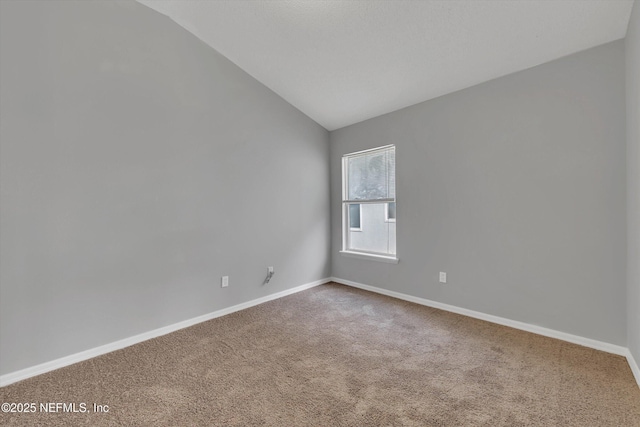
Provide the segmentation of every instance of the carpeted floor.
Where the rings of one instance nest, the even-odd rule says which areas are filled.
[[[217,319],[84,362],[1,388],[0,402],[37,402],[86,403],[89,413],[54,413],[0,414],[0,425],[59,426],[81,425],[166,426],[530,426],[640,426],[640,391],[624,358],[537,335],[339,285],[328,284]],[[109,413],[93,413],[93,404],[109,405]]]

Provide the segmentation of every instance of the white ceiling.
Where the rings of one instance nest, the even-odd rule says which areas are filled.
[[[633,0],[342,0],[268,0],[138,0],[173,19],[327,129],[332,130],[536,65],[625,36]]]

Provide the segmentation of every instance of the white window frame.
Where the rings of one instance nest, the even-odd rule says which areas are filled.
[[[352,157],[360,155],[364,155],[372,152],[386,150],[390,148],[395,148],[394,144],[388,145],[346,154],[342,158],[342,238],[343,240],[340,254],[344,256],[396,264],[399,262],[397,254],[389,254],[365,251],[363,250],[349,250],[348,236],[350,231],[357,231],[351,229],[349,219],[349,205],[353,204],[380,203],[385,203],[385,219],[388,219],[388,203],[397,203],[397,197],[387,199],[367,200],[348,201],[347,196],[349,187],[347,169],[347,160]],[[388,222],[396,222],[393,218]],[[362,214],[362,207],[360,207],[360,213]],[[362,216],[360,218],[362,228]]]

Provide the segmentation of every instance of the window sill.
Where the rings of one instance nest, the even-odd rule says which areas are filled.
[[[391,256],[378,255],[366,253],[349,251],[340,251],[340,254],[343,256],[375,261],[394,264],[398,264],[399,260],[398,258]]]

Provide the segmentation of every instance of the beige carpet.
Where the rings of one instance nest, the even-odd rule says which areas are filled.
[[[168,426],[214,425],[235,426],[625,426],[640,426],[640,391],[624,358],[536,335],[338,285],[328,284],[201,324],[109,354],[27,380],[0,389],[0,402],[48,402],[85,403],[90,411],[95,403],[109,406],[109,413],[58,413],[0,414],[0,425],[59,426],[79,425]]]

